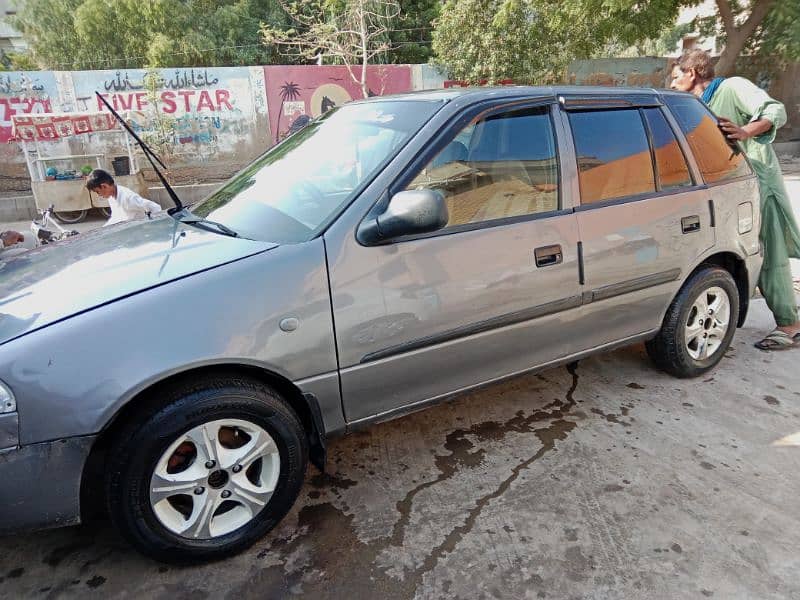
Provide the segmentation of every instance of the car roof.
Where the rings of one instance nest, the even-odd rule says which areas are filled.
[[[614,87],[563,85],[553,86],[507,86],[481,86],[423,90],[369,98],[364,100],[358,100],[354,102],[377,102],[391,100],[440,101],[450,101],[458,98],[462,98],[477,101],[501,97],[528,97],[555,98],[559,96],[606,97],[616,97],[637,96],[687,95],[687,94],[666,89],[635,87]]]

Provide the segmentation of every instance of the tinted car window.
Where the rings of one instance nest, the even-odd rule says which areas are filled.
[[[649,108],[644,110],[645,117],[650,131],[654,153],[658,186],[660,190],[666,190],[675,189],[692,185],[690,173],[683,153],[672,130],[660,109],[656,108]]]
[[[750,169],[743,155],[734,151],[728,144],[724,136],[718,128],[716,118],[699,100],[691,97],[665,96],[665,100],[686,136],[705,181],[712,183],[750,174]]]
[[[569,118],[576,148],[582,204],[591,203],[656,191],[649,145],[643,122],[638,110],[609,110],[570,113]]]
[[[449,212],[449,227],[554,211],[558,209],[558,172],[555,141],[548,109],[532,109],[499,115],[472,123],[459,132],[449,144],[431,160],[406,189],[430,188],[439,190],[445,195]]]

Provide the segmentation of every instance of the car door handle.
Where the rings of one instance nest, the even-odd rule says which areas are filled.
[[[559,264],[563,262],[563,256],[562,247],[559,245],[551,245],[534,249],[535,261],[537,267],[544,267]]]
[[[694,215],[693,216],[689,216],[681,218],[682,233],[689,233],[698,231],[701,229],[699,216]]]

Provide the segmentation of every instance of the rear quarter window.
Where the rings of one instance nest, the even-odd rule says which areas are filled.
[[[715,183],[753,174],[743,154],[735,151],[728,143],[717,125],[717,119],[699,100],[690,97],[674,96],[665,96],[664,99],[685,135],[706,183]]]

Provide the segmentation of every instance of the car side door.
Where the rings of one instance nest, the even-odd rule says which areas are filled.
[[[687,272],[715,242],[713,215],[708,192],[690,168],[685,149],[678,140],[665,112],[656,98],[646,99],[639,105],[610,99],[604,108],[602,99],[596,99],[590,109],[564,102],[561,114],[570,130],[576,158],[577,175],[572,193],[579,199],[575,208],[579,227],[584,275],[584,311],[604,326],[590,329],[586,340],[588,349],[658,329],[664,314]]]
[[[577,246],[578,230],[575,214],[563,204],[559,181],[560,166],[550,102],[521,107],[516,105],[469,110],[433,138],[425,151],[403,169],[371,212],[380,211],[394,194],[402,190],[433,189],[444,195],[449,215],[447,225],[439,231],[370,245],[359,241],[357,231],[329,231],[326,240],[344,409],[348,423],[374,419],[433,400],[465,388],[510,375],[576,351],[578,344],[562,328],[566,313],[580,304]]]

